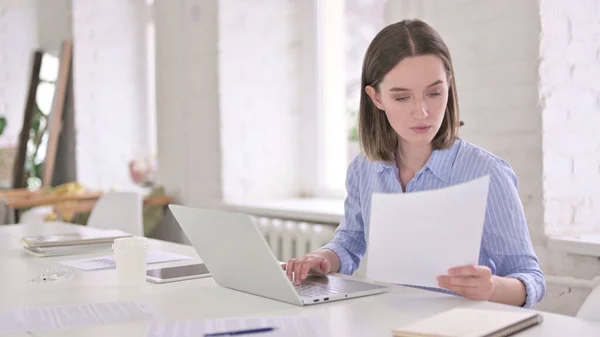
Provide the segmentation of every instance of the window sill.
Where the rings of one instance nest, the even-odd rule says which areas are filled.
[[[301,221],[338,225],[343,217],[344,213],[344,198],[289,198],[287,199],[276,199],[252,201],[248,200],[226,201],[223,206],[226,210],[252,214],[260,216],[276,217]],[[562,252],[580,255],[600,257],[600,232],[577,235],[549,237],[547,243],[549,249]]]
[[[600,257],[600,232],[594,232],[585,234],[566,236],[557,236],[548,238],[548,248],[552,250],[557,251],[574,254],[590,256]]]
[[[233,201],[225,201],[223,207],[228,210],[232,211],[252,214],[260,216],[277,217],[294,220],[338,225],[344,214],[344,199],[340,198],[290,198],[288,199],[278,199],[251,201],[247,200]]]

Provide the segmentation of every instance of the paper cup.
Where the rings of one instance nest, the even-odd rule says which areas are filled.
[[[120,239],[116,239],[113,248],[118,278],[120,286],[137,286],[145,284],[147,261],[147,253],[148,249],[147,240],[139,240],[144,238],[124,238]]]

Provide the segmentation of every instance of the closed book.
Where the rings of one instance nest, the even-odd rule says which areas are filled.
[[[429,317],[416,322],[393,330],[394,337],[507,337],[531,327],[542,322],[543,316],[537,312],[531,311],[509,311],[485,309],[467,308],[455,308]]]

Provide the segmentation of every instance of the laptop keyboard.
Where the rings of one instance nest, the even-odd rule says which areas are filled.
[[[315,298],[316,297],[330,296],[342,293],[342,291],[340,290],[323,284],[307,282],[305,282],[298,286],[294,286],[296,290],[301,297]]]

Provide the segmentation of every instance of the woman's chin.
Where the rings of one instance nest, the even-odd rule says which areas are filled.
[[[430,135],[424,134],[414,135],[414,134],[407,137],[401,137],[404,141],[405,142],[411,145],[416,146],[424,146],[428,145],[432,142],[434,137]]]

